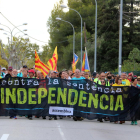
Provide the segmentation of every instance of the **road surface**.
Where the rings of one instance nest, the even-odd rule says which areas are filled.
[[[108,122],[104,122],[102,123],[98,122],[95,120],[88,120],[86,119],[82,121],[73,121],[72,118],[67,118],[67,117],[61,120],[58,117],[58,120],[48,120],[48,116],[45,121],[41,118],[33,118],[33,120],[28,120],[27,118],[23,117],[18,117],[18,119],[9,119],[9,117],[0,117],[0,140],[140,140],[140,121],[138,121],[138,125],[130,125],[131,122],[127,122],[124,124],[116,124]]]

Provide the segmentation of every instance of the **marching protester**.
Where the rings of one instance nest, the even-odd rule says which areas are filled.
[[[75,72],[75,77],[70,80],[81,80],[86,78],[82,77],[79,69],[76,69]],[[74,116],[73,119],[75,121],[79,120],[83,120],[83,118],[79,116]]]
[[[130,86],[131,85],[129,80],[127,79],[127,75],[124,71],[121,75],[122,80],[122,84],[125,86]]]
[[[137,79],[137,85],[140,89],[140,76],[138,76]]]
[[[84,76],[86,80],[87,78],[89,81],[89,72],[84,72]]]
[[[75,73],[72,73],[70,77],[71,77],[71,80],[74,76],[75,78]]]
[[[4,78],[5,73],[3,72],[2,71],[1,64],[0,67],[0,77]]]
[[[80,75],[83,77],[84,77],[84,70],[83,72],[82,70]]]
[[[57,72],[52,70],[50,73],[50,83],[54,83],[53,82],[54,79],[51,78],[57,78]],[[51,119],[57,120],[57,116],[55,115],[49,115],[49,120],[53,120]],[[54,105],[50,105],[52,106],[56,106],[56,104],[52,104]],[[56,100],[56,99],[55,98],[55,100]]]
[[[101,85],[101,80],[104,80],[106,81],[106,86],[110,86],[110,85],[109,81],[105,80],[105,75],[104,71],[103,73],[102,71],[99,75],[99,78],[94,79],[94,82],[100,85]]]
[[[5,76],[5,78],[8,78],[13,76],[12,70],[13,72],[13,67],[11,66],[9,67],[8,68],[8,72]]]
[[[124,86],[122,83],[122,78],[119,76],[117,76],[115,80],[115,84],[111,85],[114,86],[119,87],[120,86]],[[125,123],[125,121],[120,121],[120,124]],[[118,123],[118,121],[113,122],[116,123]]]
[[[68,70],[69,77],[71,78],[72,72],[73,74],[72,70]]]
[[[37,77],[35,78],[40,79],[41,79],[41,72],[39,71],[35,72],[37,73]]]
[[[107,75],[106,80],[111,84],[109,85],[113,85],[115,81],[115,80],[112,79],[112,77],[111,72],[108,72]]]
[[[92,75],[92,79],[94,82],[95,77],[96,78],[98,77],[96,75],[99,73],[93,72]]]
[[[101,80],[101,85],[104,86],[106,85],[106,80],[104,79]],[[98,118],[97,121],[102,122],[103,122],[103,118]],[[105,120],[106,122],[106,118],[104,118]]]
[[[132,81],[132,73],[129,73],[128,76],[129,83],[130,82]]]
[[[28,72],[29,74],[29,78],[35,78],[35,71],[32,69],[31,68]]]
[[[103,72],[100,73],[98,77],[98,73],[94,72],[92,75],[92,80],[96,83],[104,87],[106,86],[110,86],[118,88],[118,87],[129,86],[131,85],[132,86],[138,88],[140,87],[140,76],[138,76],[138,79],[134,74],[132,78],[132,73],[129,73],[127,78],[127,74],[126,73],[122,73],[121,76],[122,77],[118,76],[115,78],[115,76],[110,73],[112,72],[107,72],[106,74]],[[19,73],[18,72],[15,68],[14,70],[12,66],[8,67],[8,72],[9,73],[5,74],[6,69],[2,69],[0,65],[0,71],[1,75],[0,78],[4,78],[4,77],[8,78],[13,77],[33,78],[40,79],[44,79],[44,76],[42,72],[38,70],[36,72],[36,78],[34,69],[32,69],[28,70],[27,66],[25,64],[21,69]],[[77,80],[81,80],[85,79],[90,80],[89,72],[84,72],[83,70],[81,73],[79,69],[74,70],[76,71],[73,74],[71,70],[67,71],[65,68],[62,72],[51,71],[49,72],[50,74],[45,78],[50,78],[50,80],[53,80],[53,78],[57,78],[58,77],[62,79],[70,80],[74,80],[76,82]],[[79,120],[83,120],[83,118],[79,116],[73,116],[73,120],[75,121]],[[50,115],[49,118],[49,120],[53,120],[51,119],[57,120],[57,116],[55,115]],[[131,124],[133,125],[133,124],[137,125],[137,121],[133,116]],[[103,119],[105,120],[109,120],[108,117],[107,118],[98,118],[99,123],[100,122],[103,122]],[[27,118],[32,119],[32,114],[29,114]],[[17,117],[15,116],[10,116],[10,118],[14,118],[17,119]],[[125,123],[125,121],[120,121],[119,124]],[[46,115],[41,118],[46,119]],[[63,116],[59,116],[61,120],[63,117]],[[57,106],[55,105],[57,104],[53,105],[51,106]],[[117,121],[114,123],[118,123]],[[38,115],[37,117],[39,118]],[[132,82],[132,85],[131,84]],[[63,90],[62,91],[63,93]]]
[[[134,88],[139,88],[137,85],[137,78],[136,77],[132,77],[132,81],[131,79],[132,83],[131,86],[136,87]],[[134,114],[133,117],[131,114],[131,118],[132,122],[131,120],[131,125],[135,125],[133,124],[137,125],[138,123],[137,124],[137,120]],[[135,110],[131,110],[129,111],[135,112]],[[133,113],[132,112],[132,114],[133,114]]]
[[[5,67],[1,67],[3,68],[1,69],[4,74],[7,74],[6,68]]]

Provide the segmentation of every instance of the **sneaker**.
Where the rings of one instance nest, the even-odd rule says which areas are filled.
[[[76,121],[77,121],[77,117],[73,117],[73,120]]]
[[[42,119],[46,119],[46,117],[42,117]]]
[[[30,120],[32,120],[32,117],[27,118]]]
[[[124,123],[122,122],[124,121],[120,121],[120,124]]]
[[[102,118],[101,120],[100,118],[100,122],[103,122]]]
[[[131,121],[131,125],[134,125],[134,121]]]
[[[49,120],[52,120],[53,118],[54,117],[49,117]]]
[[[16,115],[15,117],[14,115],[14,119],[17,119]]]
[[[57,120],[57,117],[54,117],[54,120]]]
[[[137,121],[134,121],[135,125],[139,124],[137,122]]]

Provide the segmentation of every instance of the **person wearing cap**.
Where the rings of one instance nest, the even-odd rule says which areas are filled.
[[[0,64],[0,77],[4,78],[5,74],[3,71],[2,73],[2,69]]]
[[[132,77],[132,73],[129,73],[128,75],[128,79],[131,83]]]
[[[35,78],[34,75],[35,75],[35,71],[32,69],[31,68],[28,72],[29,74],[29,78]]]
[[[5,78],[13,77],[13,72],[12,74],[13,68],[14,67],[10,66],[8,68],[8,72],[5,76]]]
[[[5,75],[6,73],[6,68],[4,67],[3,66],[2,71]]]
[[[125,86],[130,86],[131,84],[129,80],[128,81],[127,76],[125,72],[124,71],[121,75],[122,80],[122,84]]]
[[[93,81],[96,77],[96,72],[93,72],[92,75],[92,76]]]

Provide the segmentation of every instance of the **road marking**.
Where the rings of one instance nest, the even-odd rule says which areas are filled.
[[[63,132],[58,122],[56,122],[57,126],[58,129],[61,136],[63,140],[66,140]]]
[[[9,134],[3,134],[0,140],[7,140],[9,136]]]

